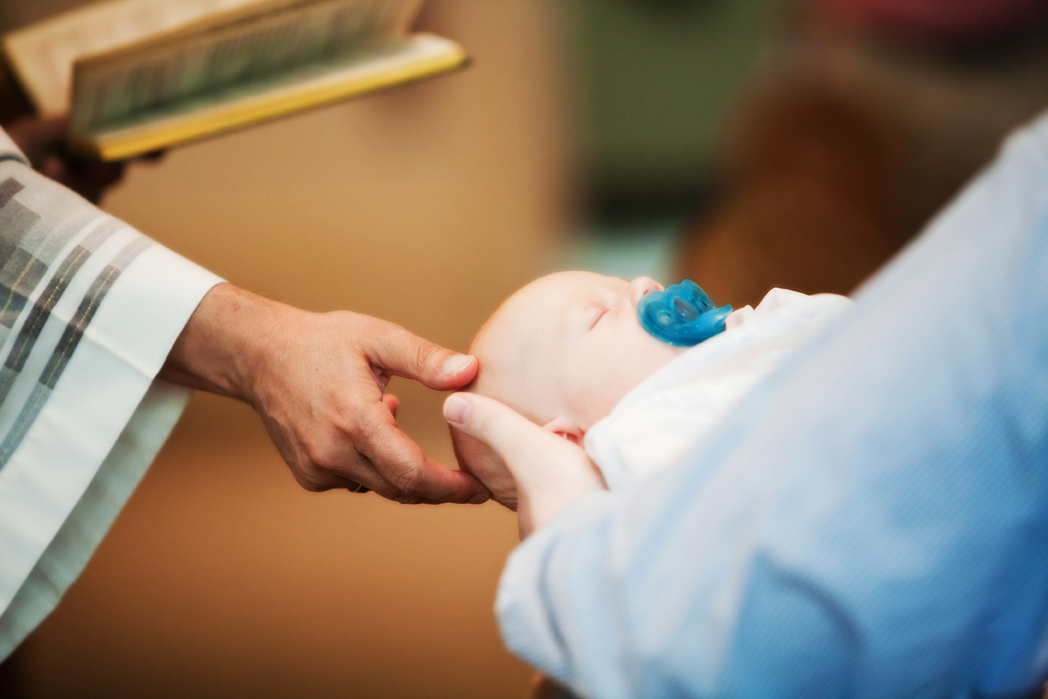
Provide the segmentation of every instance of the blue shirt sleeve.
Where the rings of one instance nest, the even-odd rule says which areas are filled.
[[[509,649],[587,697],[748,696],[1006,696],[1034,688],[1048,675],[1048,116],[1010,139],[996,163],[967,189],[917,240],[859,293],[854,308],[755,390],[717,431],[676,466],[632,494],[602,493],[586,497],[566,509],[512,553],[500,584],[496,611]]]

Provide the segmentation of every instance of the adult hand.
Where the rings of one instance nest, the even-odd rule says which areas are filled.
[[[518,510],[518,490],[517,483],[504,460],[486,444],[451,425],[451,436],[455,455],[461,469],[478,479],[489,491],[493,500],[513,511]]]
[[[476,358],[457,354],[426,341],[391,323],[349,312],[314,314],[274,302],[224,283],[214,288],[203,300],[173,348],[160,378],[241,399],[254,406],[297,481],[309,491],[368,488],[387,498],[404,503],[485,502],[490,494],[474,477],[427,459],[420,448],[398,428],[396,418],[397,400],[383,393],[392,375],[415,379],[431,389],[448,390],[464,386],[473,379],[478,369]]]
[[[108,163],[70,153],[64,146],[68,125],[65,118],[39,118],[35,116],[24,116],[4,125],[4,129],[29,160],[32,166],[42,174],[73,190],[93,203],[98,204],[106,191],[122,179],[126,169],[125,162]]]
[[[487,397],[466,393],[458,393],[450,395],[444,405],[444,414],[452,428],[490,448],[498,458],[484,460],[491,476],[499,477],[497,463],[503,463],[516,482],[518,525],[522,539],[545,524],[555,513],[581,496],[606,488],[598,469],[580,446],[538,426],[505,405]]]
[[[75,191],[97,205],[106,191],[122,179],[126,167],[125,163],[108,163],[71,154],[65,147],[68,124],[64,117],[39,117],[9,66],[0,59],[0,125],[27,157],[34,168],[46,176]]]

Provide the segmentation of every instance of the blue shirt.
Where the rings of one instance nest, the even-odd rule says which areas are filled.
[[[1048,116],[1011,138],[999,158],[917,240],[857,294],[855,306],[754,390],[715,433],[692,449],[680,463],[629,493],[593,493],[567,507],[511,554],[500,584],[497,609],[504,640],[513,652],[587,697],[860,697],[1009,695],[1034,689],[1048,674]]]

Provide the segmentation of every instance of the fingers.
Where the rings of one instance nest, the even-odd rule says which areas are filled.
[[[383,408],[376,404],[359,436],[357,446],[361,453],[369,459],[379,473],[398,491],[428,502],[448,502],[478,504],[485,502],[490,496],[486,488],[472,476],[464,472],[450,469],[425,457],[421,449],[405,434],[401,431]]]
[[[403,493],[386,480],[369,461],[351,448],[347,453],[337,459],[337,465],[322,465],[306,459],[296,468],[292,467],[292,472],[299,484],[308,491],[321,492],[336,489],[343,489],[356,493],[372,491],[385,498],[406,504],[425,503],[424,499]],[[323,459],[325,464],[330,464],[327,459]]]
[[[518,524],[522,536],[543,525],[554,514],[579,497],[606,488],[603,479],[595,465],[578,445],[559,437],[531,422],[502,403],[479,395],[458,393],[449,396],[444,405],[445,417],[453,427],[486,444],[505,462],[517,484],[518,506]]]
[[[64,161],[57,156],[49,156],[40,165],[39,170],[44,176],[61,184],[67,185],[70,179],[70,175],[69,170]]]
[[[591,485],[604,485],[598,471],[584,450],[579,445],[542,428],[500,402],[483,396],[465,393],[450,395],[444,404],[444,416],[454,428],[485,444],[505,463],[518,485],[528,488],[547,487],[555,480],[563,485],[572,482],[587,488]]]
[[[334,472],[317,468],[310,470],[309,475],[293,469],[292,472],[299,484],[305,489],[312,492],[321,492],[336,489],[346,489],[352,491],[360,488],[361,483],[344,477]]]
[[[399,405],[399,400],[395,395],[389,394],[384,394],[381,401],[386,405],[392,416],[396,418]]]
[[[482,442],[458,429],[452,427],[450,431],[455,456],[461,469],[478,479],[489,490],[492,499],[510,509],[516,511],[518,498],[516,482],[504,461],[492,449]]]
[[[95,204],[99,203],[106,190],[116,184],[123,178],[126,166],[122,163],[107,163],[66,155],[48,155],[39,163],[38,168],[43,175],[71,189]]]
[[[344,487],[351,492],[365,492],[372,491],[384,498],[407,504],[414,504],[422,501],[418,498],[403,494],[378,473],[366,460],[359,459],[366,462],[358,467],[351,478],[339,478],[348,484],[340,487]]]
[[[68,128],[68,121],[63,117],[52,117],[44,118],[30,117],[11,124],[11,130],[15,133],[11,136],[16,142],[31,159],[63,141]]]
[[[437,390],[451,390],[466,386],[476,375],[479,366],[475,357],[459,354],[421,338],[396,325],[384,323],[384,331],[373,335],[368,348],[368,357],[372,364],[394,375],[416,380],[429,388]]]
[[[523,455],[529,454],[537,448],[560,450],[561,440],[505,405],[487,397],[471,394],[452,394],[444,403],[444,415],[451,425],[487,445],[505,461],[515,476]]]

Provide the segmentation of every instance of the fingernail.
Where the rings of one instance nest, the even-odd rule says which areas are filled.
[[[489,496],[485,494],[479,494],[468,500],[469,504],[477,505],[485,503],[489,500]]]
[[[444,404],[443,411],[446,420],[450,423],[463,426],[469,417],[471,409],[469,402],[457,394],[453,394],[447,398]]]
[[[473,361],[473,357],[467,355],[455,354],[444,361],[442,368],[443,374],[447,376],[453,375],[464,369]]]

